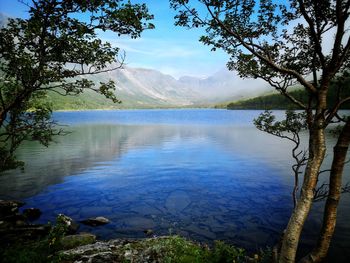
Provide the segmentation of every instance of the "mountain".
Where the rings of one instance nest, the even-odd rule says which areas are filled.
[[[176,79],[169,75],[167,75],[155,70],[139,68],[130,68],[129,67],[122,69],[113,71],[108,73],[108,77],[116,82],[117,86],[117,96],[120,97],[123,102],[128,103],[132,101],[135,104],[142,106],[181,106],[192,105],[194,100],[198,95],[197,93],[186,86],[181,85]],[[102,75],[98,77],[104,77]]]
[[[233,73],[225,69],[219,70],[211,76],[204,78],[186,76],[176,79],[171,76],[152,69],[124,67],[123,69],[116,70],[92,76],[89,78],[97,83],[112,80],[116,82],[116,94],[118,99],[122,101],[122,104],[115,104],[92,91],[87,91],[77,96],[67,96],[63,97],[53,92],[49,92],[47,99],[53,105],[53,109],[57,110],[62,109],[85,109],[108,108],[142,108],[165,107],[184,107],[207,106],[229,101],[234,101],[252,97],[262,94],[268,88],[264,83],[248,80],[243,80]],[[8,17],[4,14],[0,12],[0,28],[7,25]]]
[[[259,95],[266,91],[266,86],[262,83],[252,82],[248,80],[242,80],[233,73],[226,70],[221,70],[207,78],[201,78],[186,76],[182,77],[178,80],[173,77],[151,69],[125,67],[125,68],[92,76],[90,79],[96,82],[106,81],[110,79],[114,80],[116,84],[116,96],[122,101],[122,105],[117,105],[107,100],[102,96],[90,91],[76,97],[62,97],[56,94],[50,94],[48,99],[52,102],[54,109],[80,109],[103,108],[142,108],[165,107],[184,107],[207,106],[222,102],[243,99]]]
[[[216,103],[224,101],[233,100],[237,100],[252,97],[265,92],[270,88],[262,81],[242,79],[238,77],[235,73],[226,69],[221,69],[208,78],[199,79],[199,78],[185,76],[180,78],[179,81],[181,84],[187,87],[191,90],[200,94],[197,100],[194,101],[194,103]]]

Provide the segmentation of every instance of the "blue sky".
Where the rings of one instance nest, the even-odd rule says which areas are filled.
[[[175,11],[170,9],[169,1],[165,0],[140,0],[136,2],[145,2],[149,8],[150,13],[154,14],[155,18],[153,22],[157,28],[153,30],[148,30],[143,33],[141,38],[135,40],[125,37],[119,37],[114,34],[110,33],[102,35],[102,38],[123,49],[126,53],[126,62],[128,66],[133,67],[151,68],[176,77],[187,75],[201,77],[209,76],[225,67],[228,57],[225,53],[221,51],[211,52],[209,47],[204,45],[198,41],[201,34],[201,30],[191,30],[174,26],[174,19]],[[27,7],[16,0],[0,0],[0,12],[12,17],[26,17],[26,13]]]

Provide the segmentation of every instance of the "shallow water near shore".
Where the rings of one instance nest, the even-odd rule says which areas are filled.
[[[63,213],[78,221],[89,217],[102,216],[109,218],[112,223],[94,228],[82,226],[80,230],[93,232],[103,239],[123,237],[145,237],[144,230],[152,229],[155,235],[178,234],[202,242],[211,242],[215,240],[223,240],[251,250],[274,245],[287,223],[292,207],[291,195],[293,180],[291,171],[292,159],[290,153],[292,145],[285,141],[259,131],[253,126],[252,121],[261,111],[238,111],[195,109],[177,110],[139,110],[55,112],[53,118],[67,127],[71,134],[55,138],[57,142],[46,148],[34,143],[26,143],[18,152],[18,157],[26,162],[25,172],[11,171],[0,177],[0,199],[23,199],[28,207],[38,207],[44,213],[37,223],[53,222],[58,213]],[[336,232],[331,251],[332,258],[336,257],[338,262],[345,262],[350,256],[350,194],[344,194],[340,204]],[[317,202],[305,227],[303,247],[307,248],[313,244],[321,222],[323,202]],[[330,136],[327,140],[330,152],[336,140]],[[347,165],[344,182],[349,181],[349,165]],[[328,159],[324,162],[326,168],[332,160]],[[277,115],[282,116],[283,112],[278,110]]]

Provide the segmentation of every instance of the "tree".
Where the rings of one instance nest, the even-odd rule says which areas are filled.
[[[326,149],[325,138],[325,129],[334,121],[345,123],[339,136],[334,150],[333,161],[329,178],[329,185],[322,229],[316,246],[302,261],[307,262],[320,262],[325,258],[335,226],[337,206],[340,199],[342,172],[350,139],[350,118],[343,118],[338,115],[338,110],[345,102],[350,101],[350,97],[342,97],[342,85],[330,86],[331,81],[340,78],[339,74],[346,74],[350,59],[349,16],[350,2],[346,0],[294,0],[284,1],[262,0],[258,1],[250,0],[200,0],[196,1],[184,0],[170,0],[171,5],[178,13],[175,18],[176,25],[191,28],[205,28],[205,34],[199,40],[205,44],[211,46],[212,50],[222,49],[231,57],[227,65],[230,70],[236,70],[241,77],[250,77],[263,79],[305,112],[309,139],[306,163],[301,189],[284,234],[277,259],[280,262],[294,262],[302,228],[311,208]],[[307,92],[307,104],[290,94],[290,86],[301,85]],[[281,128],[280,133],[293,132],[290,130],[283,130],[288,124],[279,127],[273,119],[269,124],[267,119],[261,119],[261,128],[267,132],[273,133],[268,127]],[[327,95],[333,87],[337,90],[336,102],[332,107],[327,100]]]
[[[0,30],[0,172],[4,170],[14,168],[21,164],[14,156],[15,151],[24,140],[35,140],[47,146],[54,135],[63,133],[51,119],[51,106],[44,100],[48,91],[55,92],[65,96],[79,94],[88,89],[93,90],[116,102],[120,102],[113,91],[115,86],[113,81],[94,83],[87,76],[120,68],[123,64],[124,56],[120,52],[119,48],[112,47],[110,43],[101,41],[98,36],[99,32],[112,31],[119,35],[127,35],[133,38],[140,37],[141,31],[155,27],[147,21],[152,19],[145,4],[132,4],[128,1],[120,0],[73,0],[69,1],[59,0],[33,0],[20,2],[29,8],[29,19],[10,19],[6,27]]]

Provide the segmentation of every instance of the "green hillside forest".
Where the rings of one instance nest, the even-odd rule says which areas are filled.
[[[156,104],[157,102],[138,94],[131,96],[126,95],[128,94],[117,94],[117,98],[123,102],[121,104],[117,103],[113,103],[111,100],[107,99],[102,95],[90,90],[87,90],[81,94],[74,96],[62,96],[54,92],[48,92],[46,98],[46,102],[50,103],[53,110],[81,110],[104,109],[120,109],[143,108],[161,108],[165,106],[160,103]]]
[[[264,109],[268,110],[277,109],[299,109],[297,105],[293,104],[289,99],[284,96],[280,94],[271,94],[269,95],[261,96],[245,100],[238,101],[227,104],[227,109]],[[307,91],[301,89],[297,89],[290,92],[291,95],[300,101],[307,104]],[[350,97],[350,77],[344,81],[342,86],[340,90],[340,94],[341,98]],[[333,106],[336,101],[338,94],[338,89],[335,85],[337,84],[332,84],[328,98],[329,103],[330,101],[330,106]],[[348,103],[343,104],[342,109],[350,109],[350,102],[346,102]]]
[[[100,109],[117,108],[120,104],[115,104],[111,101],[107,99],[103,96],[92,91],[87,91],[81,94],[74,96],[62,96],[54,92],[48,92],[46,99],[52,106],[52,110],[71,110],[92,109]]]

